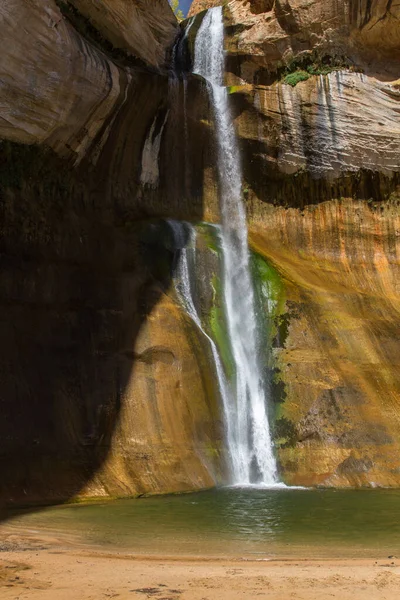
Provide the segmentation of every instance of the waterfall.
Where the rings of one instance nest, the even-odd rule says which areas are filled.
[[[210,99],[213,107],[218,153],[218,166],[220,189],[221,235],[223,266],[222,274],[224,305],[230,343],[236,371],[235,381],[231,382],[232,391],[227,397],[224,408],[228,448],[232,464],[232,483],[240,485],[258,484],[275,485],[278,479],[267,411],[268,387],[263,379],[258,337],[254,293],[250,269],[246,217],[242,199],[242,176],[239,150],[229,104],[229,95],[224,85],[224,31],[222,7],[215,7],[206,13],[196,37],[194,72],[206,78]]]

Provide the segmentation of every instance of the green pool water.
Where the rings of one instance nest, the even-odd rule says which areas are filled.
[[[192,494],[153,497],[86,505],[70,505],[48,508],[36,512],[12,513],[8,524],[30,532],[71,535],[81,543],[98,546],[104,549],[140,554],[231,556],[255,558],[304,556],[311,557],[369,557],[386,558],[390,555],[400,556],[400,490],[300,490],[282,489],[272,490],[227,488]]]

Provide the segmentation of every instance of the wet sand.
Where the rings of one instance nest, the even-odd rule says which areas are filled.
[[[8,530],[3,525],[0,537],[0,596],[2,600],[98,600],[110,598],[141,600],[152,598],[159,600],[237,600],[261,598],[272,600],[330,600],[334,598],[342,600],[397,600],[400,596],[400,560],[393,557],[384,560],[358,559],[335,560],[279,559],[250,560],[246,559],[154,556],[143,557],[119,553],[107,553],[96,548],[81,547],[76,540]]]

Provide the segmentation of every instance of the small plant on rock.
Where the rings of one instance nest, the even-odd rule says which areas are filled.
[[[284,83],[293,87],[295,87],[299,82],[308,80],[311,76],[312,75],[308,72],[303,70],[299,70],[292,73],[287,74],[284,78]]]

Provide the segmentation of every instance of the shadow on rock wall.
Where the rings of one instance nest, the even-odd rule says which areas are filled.
[[[135,340],[142,324],[170,284],[174,249],[159,236],[159,241],[148,246],[143,232],[147,219],[165,216],[202,220],[201,181],[190,184],[199,188],[189,204],[183,196],[187,182],[182,162],[172,160],[166,136],[183,135],[183,128],[167,124],[164,136],[159,135],[172,108],[168,105],[168,79],[159,85],[157,94],[150,93],[157,86],[151,75],[142,84],[149,86],[144,107],[139,107],[132,91],[125,113],[121,112],[96,167],[86,164],[73,168],[50,152],[39,148],[0,142],[0,214],[2,235],[0,242],[0,328],[1,334],[0,507],[10,506],[65,502],[82,491],[102,465],[110,450],[111,440],[119,415],[124,392],[133,368]]]

